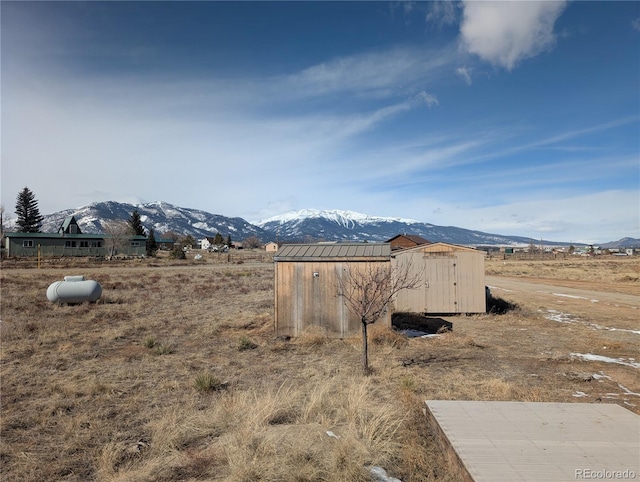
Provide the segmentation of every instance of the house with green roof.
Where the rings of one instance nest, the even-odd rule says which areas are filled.
[[[27,257],[34,256],[51,257],[74,256],[106,256],[110,254],[115,254],[138,257],[146,255],[146,237],[141,235],[131,235],[117,243],[113,243],[113,236],[106,234],[83,234],[74,216],[68,216],[62,223],[56,233],[42,233],[8,232],[4,233],[5,239],[5,256],[10,257]],[[108,252],[117,244],[117,249],[115,253]]]

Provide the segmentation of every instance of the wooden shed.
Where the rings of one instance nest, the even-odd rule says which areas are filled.
[[[342,338],[360,333],[361,327],[360,320],[350,313],[342,297],[338,295],[338,281],[348,272],[369,267],[371,263],[390,263],[391,249],[389,243],[340,243],[336,244],[302,244],[281,246],[274,258],[275,268],[275,330],[278,335],[300,336],[307,328],[315,327],[325,330],[328,335]],[[389,310],[384,318],[376,322],[391,325],[391,314]]]
[[[471,248],[439,242],[395,252],[391,264],[397,269],[398,264],[410,264],[412,273],[418,273],[425,279],[419,288],[399,291],[395,301],[395,311],[433,314],[486,313],[485,275],[484,266],[485,253]]]

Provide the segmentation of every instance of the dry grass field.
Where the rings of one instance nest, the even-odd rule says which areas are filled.
[[[231,259],[208,253],[202,260],[171,261],[162,259],[103,262],[84,260],[47,262],[38,270],[34,261],[3,261],[1,275],[1,477],[3,481],[209,481],[370,481],[369,466],[379,466],[403,481],[458,481],[454,465],[425,422],[422,407],[425,399],[504,400],[615,403],[640,414],[639,346],[640,261],[631,258],[572,259],[548,261],[487,260],[487,272],[493,295],[517,306],[503,314],[451,317],[453,330],[433,338],[413,338],[373,325],[369,357],[374,372],[366,378],[360,370],[360,339],[331,340],[316,332],[293,340],[277,339],[273,332],[273,266],[263,252],[234,253]],[[48,286],[66,275],[81,274],[102,284],[103,294],[98,303],[67,306],[49,303],[45,295]]]

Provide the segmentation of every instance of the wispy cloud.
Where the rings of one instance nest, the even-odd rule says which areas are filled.
[[[463,21],[460,29],[463,48],[469,52],[495,65],[511,70],[522,60],[534,56],[551,47],[555,43],[554,26],[555,22],[566,6],[565,1],[525,2],[482,2],[467,0],[463,2]]]
[[[467,85],[471,85],[472,83],[471,72],[472,68],[463,67],[459,67],[456,69],[456,73],[465,81]]]
[[[424,92],[426,91],[421,91],[412,98],[421,103],[423,103],[430,107],[439,105],[439,102],[435,95]]]
[[[361,96],[374,97],[384,97],[405,95],[413,90],[417,90],[422,81],[436,76],[440,70],[452,61],[446,50],[437,52],[430,52],[413,48],[395,48],[390,50],[371,52],[344,57],[335,58],[309,67],[299,72],[273,79],[274,84],[282,86],[289,95],[304,96],[323,96],[344,93],[354,93]]]
[[[428,3],[429,7],[426,16],[426,20],[427,24],[433,25],[441,28],[446,25],[454,24],[457,20],[457,4],[450,1],[433,1]]]

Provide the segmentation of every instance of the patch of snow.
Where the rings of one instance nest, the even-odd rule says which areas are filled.
[[[598,361],[602,362],[609,363],[619,364],[636,368],[640,368],[640,363],[635,362],[634,358],[625,359],[623,358],[613,358],[600,355],[591,354],[571,353],[570,356],[576,358],[578,358],[584,361]]]
[[[592,378],[597,380],[601,382],[603,380],[601,379],[606,379],[611,380],[611,377],[608,376],[601,373],[599,374],[594,374],[593,373]]]
[[[622,384],[618,383],[618,387],[623,391],[625,395],[640,396],[640,393],[637,393],[633,392],[624,386]]]
[[[581,324],[594,329],[608,331],[618,331],[631,333],[640,335],[640,330],[634,330],[611,327],[604,326],[596,323],[591,323],[580,319],[571,314],[549,308],[544,318],[561,323],[574,324]]]
[[[379,482],[401,482],[401,480],[387,475],[386,470],[381,467],[377,466],[369,466],[368,468],[371,474],[374,481]]]
[[[551,293],[555,296],[571,298],[576,299],[587,299],[587,298],[579,296],[566,294],[560,293]]]
[[[500,290],[506,292],[513,292],[515,291],[503,288],[493,286],[489,286],[487,287],[491,290]]]
[[[330,431],[326,431],[326,434],[330,437],[337,438],[335,439],[339,439],[341,438],[334,433],[335,432]]]
[[[552,321],[555,321],[561,323],[571,323],[575,322],[573,318],[573,315],[556,310],[550,309],[547,310],[548,314],[544,317]]]
[[[632,333],[640,335],[640,330],[633,330],[625,329],[611,328],[603,327],[603,329],[605,329],[609,331],[620,331]]]
[[[577,398],[588,397],[589,395],[584,392],[580,391],[576,391],[572,396]]]

